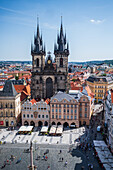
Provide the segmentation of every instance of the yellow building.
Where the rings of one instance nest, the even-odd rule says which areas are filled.
[[[101,77],[91,76],[87,79],[87,84],[90,88],[92,92],[93,94],[94,92],[95,101],[98,103],[100,100],[101,102],[104,96],[106,94],[104,93],[111,89],[113,88],[113,81],[111,77],[103,77],[105,76]]]

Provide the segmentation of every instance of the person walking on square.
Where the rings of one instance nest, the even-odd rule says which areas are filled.
[[[67,167],[67,159],[64,166]]]
[[[63,153],[62,152],[62,151],[61,149],[59,154]]]

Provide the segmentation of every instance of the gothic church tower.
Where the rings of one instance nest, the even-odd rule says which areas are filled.
[[[68,91],[69,86],[68,85],[68,64],[69,48],[68,44],[66,40],[66,33],[64,37],[62,22],[61,20],[61,24],[60,33],[57,37],[57,44],[54,45],[54,52],[55,58],[55,62],[54,64],[51,55],[50,51],[47,56],[45,60],[46,51],[45,53],[45,47],[43,44],[42,35],[40,36],[39,28],[39,24],[37,24],[37,33],[34,37],[34,45],[31,45],[32,65],[32,70],[31,89],[31,97],[37,99],[45,98],[49,98],[53,96],[56,93],[54,92],[63,91]]]
[[[55,60],[56,66],[56,70],[58,75],[57,90],[58,91],[68,91],[68,65],[69,48],[69,45],[66,40],[66,34],[65,32],[65,37],[63,31],[62,19],[61,17],[61,22],[60,33],[61,34],[57,35],[57,45],[55,42],[54,49]]]

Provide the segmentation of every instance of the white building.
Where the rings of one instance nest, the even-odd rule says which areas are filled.
[[[49,116],[50,108],[48,104],[42,100],[40,102],[36,102],[36,101],[37,100],[33,99],[30,101],[23,102],[25,103],[22,106],[22,125],[26,125],[39,126],[44,126],[42,125],[48,126],[49,124]]]

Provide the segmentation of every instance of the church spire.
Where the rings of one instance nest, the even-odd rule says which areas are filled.
[[[37,16],[37,38],[40,37],[39,28],[39,18]]]
[[[61,17],[61,22],[60,35],[60,39],[63,35],[63,30],[62,19],[62,15]]]
[[[62,15],[61,17],[61,21],[60,32],[57,36],[57,45],[54,45],[54,53],[58,52],[57,53],[59,52],[62,53],[66,50],[68,51],[69,54],[69,51],[67,49],[67,45],[68,47],[66,37],[66,32],[64,36],[63,28]],[[58,49],[57,47],[58,45]]]
[[[45,54],[45,50],[44,52],[43,46],[42,33],[40,37],[39,23],[39,19],[37,16],[37,31],[35,36],[34,34],[34,45],[31,50],[31,53],[40,54],[46,55]]]

